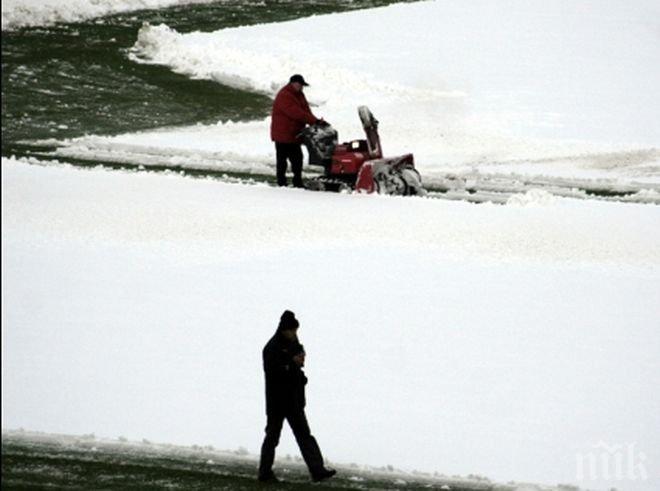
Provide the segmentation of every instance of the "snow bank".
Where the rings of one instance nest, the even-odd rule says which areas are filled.
[[[152,223],[150,229],[143,228],[148,217],[140,217],[143,210],[135,207],[129,190],[125,196],[115,196],[117,203],[111,204],[111,195],[105,201],[91,202],[88,212],[81,214],[81,222],[69,223],[53,218],[60,212],[65,216],[71,212],[67,203],[58,212],[52,207],[52,221],[44,219],[44,229],[63,239],[76,237],[83,229],[94,228],[97,239],[131,243],[145,240],[159,248],[158,238],[169,238],[163,242],[186,243],[188,247],[213,244],[213,254],[229,258],[248,257],[260,253],[263,239],[269,243],[265,251],[293,248],[301,249],[354,247],[404,247],[412,251],[438,254],[444,258],[463,259],[470,257],[491,262],[546,261],[575,264],[607,264],[613,267],[625,266],[653,268],[660,263],[660,250],[649,250],[648,243],[659,236],[656,228],[660,207],[630,204],[630,208],[577,206],[573,200],[558,199],[541,190],[536,190],[511,201],[520,204],[543,204],[538,216],[545,213],[547,220],[534,224],[527,213],[501,212],[497,206],[485,204],[481,207],[447,203],[434,199],[355,194],[351,195],[305,191],[277,190],[263,183],[255,183],[248,187],[229,185],[212,181],[203,181],[198,186],[207,190],[203,202],[209,216],[192,206],[180,211],[186,218]],[[177,185],[190,185],[175,172],[170,173],[171,178],[154,176],[139,172],[120,172],[119,181],[129,183],[134,191],[153,182],[162,182],[175,195]],[[3,173],[32,175],[33,171],[23,169],[24,163],[41,164],[43,175],[64,176],[47,163],[34,159],[3,159]],[[38,233],[41,220],[33,230],[30,221],[19,227],[21,202],[8,201],[7,219],[16,226],[16,232]],[[225,205],[231,209],[244,206],[256,197],[257,201],[249,206],[249,220],[241,221],[238,215],[221,213],[213,219],[211,209]],[[69,172],[78,179],[114,180],[112,170]],[[96,224],[93,216],[111,205],[116,208],[103,224]],[[175,216],[178,197],[173,203],[155,202],[157,208],[175,206],[172,212]],[[198,251],[190,249],[191,258],[202,259],[206,253],[203,248]],[[122,214],[134,218],[128,222],[140,224],[136,230],[126,226]],[[621,220],[616,237],[610,237],[615,219]],[[561,218],[568,209],[576,220],[574,224]],[[638,234],[641,226],[654,231],[648,238]],[[18,192],[14,185],[5,185],[6,193]],[[637,216],[636,220],[624,226],[629,216]],[[300,203],[314,203],[314,207],[300,207]],[[200,241],[187,244],[192,236]],[[296,208],[295,212],[284,212],[288,207]],[[278,221],[278,215],[289,217]],[[17,206],[15,216],[10,210]]]
[[[207,3],[215,0],[79,0],[2,0],[2,30],[11,30],[31,26],[45,26],[58,23],[79,22],[84,20],[118,13],[198,3]]]
[[[326,104],[334,100],[334,105],[340,106],[345,102],[379,100],[386,96],[402,103],[406,101],[433,100],[444,97],[465,97],[464,93],[458,91],[452,92],[403,86],[395,82],[381,82],[374,74],[343,68],[336,63],[341,46],[326,46],[333,51],[309,53],[304,56],[294,54],[300,49],[306,52],[318,47],[300,39],[288,29],[288,24],[309,23],[307,19],[290,22],[225,29],[214,33],[195,33],[183,35],[164,24],[153,26],[145,23],[138,33],[138,38],[131,50],[129,58],[139,62],[168,65],[176,71],[197,79],[210,79],[235,88],[274,95],[296,70],[314,77],[314,92],[310,99],[311,104]],[[327,25],[327,19],[342,22],[337,15],[311,17],[313,25],[322,22]],[[277,56],[278,48],[282,48],[285,56]],[[327,33],[319,33],[323,39]],[[348,68],[355,63],[347,63]]]
[[[449,475],[481,474],[500,482],[576,483],[582,487],[649,491],[658,489],[660,395],[657,390],[660,354],[660,207],[558,199],[543,206],[491,206],[427,199],[335,194],[227,184],[172,175],[34,166],[2,159],[2,427],[157,441],[245,449],[258,454],[265,420],[260,352],[284,307],[295,311],[302,324],[300,335],[308,351],[308,416],[324,453],[333,461],[433,471]],[[577,481],[576,456],[590,453],[598,442],[614,445],[634,443],[646,455],[647,481]],[[285,431],[278,455],[299,455],[292,437]]]

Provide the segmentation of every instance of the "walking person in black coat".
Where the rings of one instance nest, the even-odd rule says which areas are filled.
[[[267,419],[266,434],[262,445],[259,472],[259,481],[277,481],[272,469],[275,456],[275,449],[278,444],[284,420],[288,421],[313,480],[319,481],[332,477],[337,471],[325,468],[322,455],[316,440],[312,435],[305,414],[305,387],[307,379],[302,369],[305,361],[305,352],[297,337],[299,323],[292,311],[287,310],[282,314],[277,331],[263,349],[263,361],[266,385],[266,407]]]

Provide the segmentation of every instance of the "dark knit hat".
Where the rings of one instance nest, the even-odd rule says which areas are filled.
[[[299,327],[299,322],[295,317],[294,313],[288,310],[285,310],[280,318],[280,322],[278,327],[278,331],[289,330],[295,329]]]

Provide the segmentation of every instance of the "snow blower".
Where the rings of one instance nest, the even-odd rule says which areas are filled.
[[[415,168],[413,154],[407,154],[396,157],[384,158],[378,132],[378,122],[366,106],[359,106],[358,113],[366,136],[365,140],[354,140],[338,145],[337,131],[327,123],[318,123],[307,127],[299,134],[309,153],[309,164],[324,167],[324,175],[309,181],[306,185],[307,189],[332,191],[355,190],[360,192],[396,195],[424,195],[425,191],[421,182],[421,177]]]

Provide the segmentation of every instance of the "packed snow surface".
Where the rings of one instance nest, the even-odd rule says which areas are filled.
[[[334,194],[183,178],[179,176],[39,166],[2,159],[2,427],[154,441],[245,449],[258,454],[265,422],[261,352],[284,308],[294,309],[302,325],[299,333],[308,353],[308,417],[326,457],[336,462],[384,465],[462,475],[479,474],[500,481],[572,483],[591,489],[655,490],[660,486],[660,392],[660,207],[568,200],[537,192],[502,206],[426,199]],[[630,445],[643,454],[647,480],[616,482],[577,480],[576,459],[605,445]],[[298,454],[291,433],[284,431],[279,455]]]
[[[383,8],[306,18],[288,22],[182,34],[165,25],[143,25],[128,56],[135,62],[165,65],[179,73],[273,96],[293,73],[302,73],[312,85],[305,90],[316,114],[333,123],[343,141],[364,137],[355,108],[367,104],[381,123],[380,133],[386,155],[413,152],[423,176],[455,172],[603,180],[605,187],[634,182],[656,187],[660,185],[660,50],[660,4],[654,0],[559,1],[477,0],[469,2],[441,1],[391,5]],[[250,169],[274,161],[268,119],[250,122],[220,122],[216,125],[122,135],[111,138],[95,136],[62,143],[61,156],[163,164],[189,162],[194,166],[223,167],[228,161]]]
[[[31,26],[45,26],[63,22],[77,22],[118,13],[198,3],[207,3],[214,0],[62,0],[2,0],[2,31]]]

